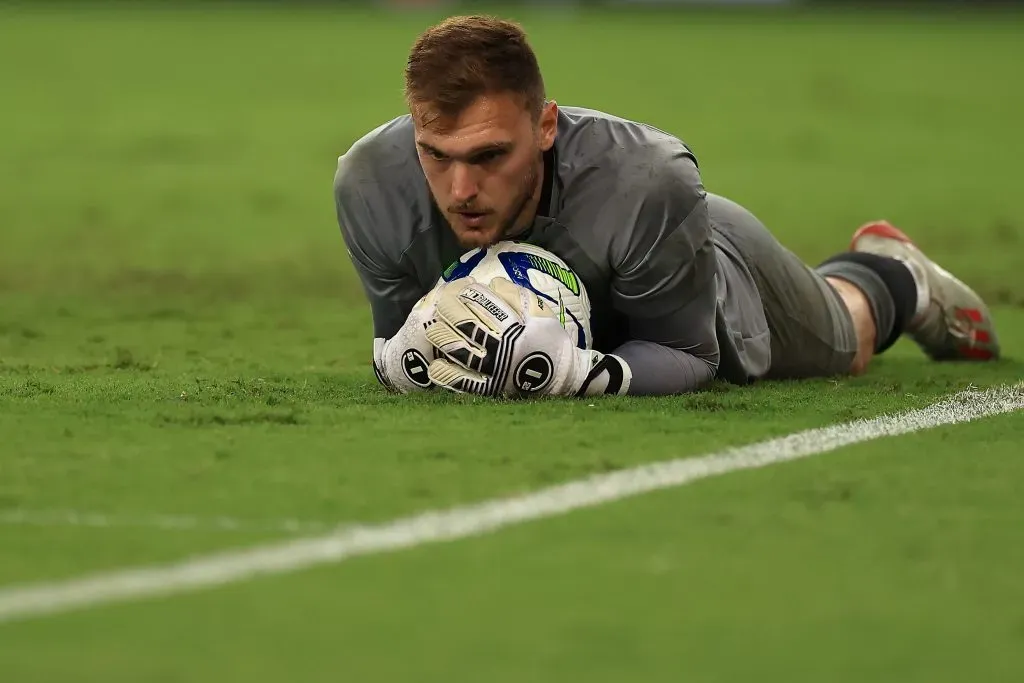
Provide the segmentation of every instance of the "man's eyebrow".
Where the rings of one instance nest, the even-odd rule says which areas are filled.
[[[494,142],[485,144],[471,150],[467,154],[467,156],[475,156],[485,152],[506,151],[512,148],[513,144],[512,142],[500,141],[502,142]]]
[[[432,152],[436,152],[440,154],[444,154],[440,150],[433,146],[425,142],[417,141],[417,146],[427,151]]]
[[[471,149],[462,155],[457,155],[461,158],[472,158],[488,152],[504,152],[509,150],[513,147],[513,143],[508,141],[495,142],[487,143]],[[433,152],[446,157],[455,157],[455,156],[437,148],[430,144],[419,140],[416,144],[421,148],[429,152]]]

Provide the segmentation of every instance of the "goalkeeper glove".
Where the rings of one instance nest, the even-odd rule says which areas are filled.
[[[435,317],[426,325],[426,338],[445,356],[431,361],[428,374],[434,384],[456,392],[513,398],[547,395],[562,396],[592,396],[602,394],[626,394],[632,375],[626,363],[619,357],[577,347],[550,306],[530,290],[503,278],[494,278],[487,287],[470,277],[446,283],[437,299]]]
[[[402,394],[427,390],[433,387],[428,372],[429,363],[435,358],[435,350],[425,335],[425,326],[434,315],[437,300],[440,290],[437,287],[419,300],[413,308],[401,329],[391,339],[375,338],[373,367],[378,380],[389,390]]]

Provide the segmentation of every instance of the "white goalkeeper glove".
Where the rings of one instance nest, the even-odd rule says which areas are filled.
[[[562,396],[586,396],[627,393],[632,375],[622,358],[577,347],[550,306],[533,292],[504,278],[495,278],[487,286],[469,277],[448,283],[443,287],[436,304],[435,317],[426,325],[426,337],[444,356],[429,363],[429,376],[434,384],[455,392],[514,398],[545,395]]]
[[[391,391],[403,394],[427,390],[433,388],[428,372],[428,366],[435,357],[435,350],[425,335],[425,326],[433,318],[440,290],[436,287],[419,300],[410,313],[402,328],[390,339],[374,338],[374,371],[381,384]]]

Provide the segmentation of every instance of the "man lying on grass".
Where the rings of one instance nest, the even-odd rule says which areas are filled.
[[[740,384],[758,379],[822,377],[864,373],[870,361],[907,332],[933,360],[997,358],[999,348],[990,312],[977,294],[924,255],[902,232],[885,221],[866,223],[855,232],[849,248],[812,269],[784,247],[755,216],[734,201],[705,191],[695,156],[679,138],[647,125],[589,109],[559,106],[548,98],[536,57],[519,25],[488,17],[454,17],[424,32],[412,46],[404,78],[409,113],[386,123],[364,136],[340,159],[334,184],[338,218],[348,251],[370,301],[374,327],[374,368],[383,385],[402,393],[437,386],[457,391],[502,396],[522,396],[516,366],[539,353],[551,361],[552,376],[541,393],[563,395],[629,394],[662,395],[691,391],[717,377]],[[525,289],[461,278],[444,284],[427,300],[443,270],[467,250],[507,240],[531,243],[557,254],[580,277],[592,299],[593,348],[580,348]],[[403,360],[410,348],[433,348],[426,381],[413,381]]]

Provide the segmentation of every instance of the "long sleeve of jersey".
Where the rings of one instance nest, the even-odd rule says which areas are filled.
[[[657,343],[641,341],[630,341],[619,347],[614,353],[626,362],[633,374],[628,393],[632,395],[670,395],[690,392],[701,387],[714,378],[715,370],[706,362],[690,354]]]
[[[715,249],[712,240],[706,195],[694,160],[688,152],[681,151],[657,167],[647,190],[637,194],[629,230],[624,233],[612,291],[613,305],[629,318],[629,340],[613,352],[628,363],[633,375],[629,394],[661,395],[683,393],[698,389],[715,377],[720,359],[720,352],[716,331],[717,294]]]

